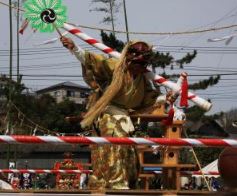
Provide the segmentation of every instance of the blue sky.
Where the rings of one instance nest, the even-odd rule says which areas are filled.
[[[186,51],[190,51],[197,48],[198,54],[194,61],[190,64],[185,66],[184,70],[175,69],[175,71],[166,70],[169,73],[180,73],[185,70],[190,76],[189,83],[197,82],[201,79],[207,79],[209,75],[229,73],[233,75],[223,75],[219,84],[206,90],[200,90],[195,93],[206,99],[209,98],[213,101],[213,109],[208,113],[212,113],[229,110],[236,107],[237,101],[237,73],[236,57],[237,49],[237,38],[234,38],[229,45],[225,45],[225,42],[206,42],[210,38],[218,38],[237,33],[235,28],[218,31],[213,31],[199,34],[171,36],[145,35],[130,35],[130,39],[139,39],[147,42],[157,47],[157,50],[164,51],[169,51],[174,57],[178,59],[185,55]],[[136,0],[126,0],[129,26],[129,31],[138,32],[177,32],[191,30],[196,30],[212,28],[237,24],[237,0],[198,0]],[[51,38],[58,37],[56,32],[50,34],[46,33],[32,33],[31,29],[27,29],[23,36],[20,36],[20,46],[21,50],[20,63],[20,73],[27,76],[23,76],[23,81],[27,87],[37,90],[64,81],[71,81],[76,83],[83,84],[80,65],[75,58],[68,51],[62,48],[59,42],[45,46],[37,46],[37,44]],[[99,23],[103,17],[102,13],[88,11],[97,5],[91,4],[91,0],[64,0],[63,3],[68,7],[68,22],[94,27],[108,28],[112,26]],[[9,58],[9,21],[8,8],[0,4],[0,25],[1,29],[0,44],[0,73],[4,73],[8,74]],[[117,16],[116,27],[117,30],[125,30],[123,10],[122,6]],[[83,28],[84,32],[99,40],[100,40],[100,31]],[[94,51],[94,49],[77,38],[73,38],[76,42],[84,48]],[[45,75],[62,75],[79,76],[77,77],[45,77]],[[126,34],[117,34],[121,40],[126,41]],[[14,37],[17,30],[14,17],[13,19]],[[14,50],[16,47],[16,38],[14,38]],[[0,2],[8,3],[8,0],[0,0]],[[16,65],[16,58],[14,55],[14,68]],[[16,73],[15,68],[12,73]],[[157,70],[158,73],[163,70]],[[116,0],[121,2],[123,0]],[[193,75],[200,75],[198,77]]]

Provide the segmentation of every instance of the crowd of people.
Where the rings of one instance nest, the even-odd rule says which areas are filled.
[[[210,177],[206,177],[206,181],[204,180],[202,176],[196,177],[198,176],[191,176],[193,177],[186,178],[186,179],[182,186],[182,189],[187,190],[208,190],[208,188],[211,188],[212,191],[217,191],[221,189],[222,189],[221,182],[219,177],[213,177],[215,176]],[[208,186],[207,184],[208,182]]]
[[[12,185],[13,189],[20,189],[24,190],[29,189],[52,189],[57,188],[62,189],[58,185],[58,188],[56,184],[56,179],[54,174],[34,174],[24,173],[22,174],[11,174],[11,176],[9,179],[9,183]],[[199,176],[199,177],[195,176],[191,176],[189,177],[183,177],[181,181],[181,188],[184,190],[208,190],[208,187],[206,183],[203,178],[204,177]],[[223,189],[222,183],[219,177],[215,177],[211,176],[213,177],[208,177],[206,178],[209,186],[210,187],[212,191],[218,191]],[[162,177],[158,175],[151,180],[149,188],[151,189],[155,189],[162,190],[163,188],[162,181]],[[87,189],[88,187],[88,175],[84,174],[85,175],[82,175],[76,187],[76,189]],[[70,187],[70,179],[66,179],[65,182],[69,182],[64,185],[62,190],[70,190],[75,189],[72,182]],[[58,183],[62,185],[62,180]],[[143,188],[141,187],[143,186],[139,187],[139,182],[137,188]]]
[[[13,189],[20,189],[24,190],[29,189],[50,189],[55,187],[55,176],[54,176],[50,174],[37,174],[24,173],[20,174],[10,174],[9,178],[8,179],[9,183],[11,184]]]
[[[80,179],[77,180],[77,184],[75,186],[75,180],[71,177],[69,176],[68,178],[65,176],[58,181],[60,182],[57,182],[56,177],[54,174],[44,173],[46,174],[37,174],[24,173],[20,174],[10,174],[8,180],[9,184],[11,184],[12,188],[15,189],[19,189],[23,190],[30,189],[55,189],[55,188],[63,190],[82,189],[83,189],[87,188],[88,176],[87,174],[81,174]]]

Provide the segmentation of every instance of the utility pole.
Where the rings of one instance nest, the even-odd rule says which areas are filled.
[[[13,35],[12,20],[12,10],[11,5],[12,7],[12,2],[13,1],[9,0],[9,28],[10,44],[10,49],[9,53],[10,51],[9,60],[9,79],[12,80],[12,70],[13,54]],[[11,95],[11,93],[8,94]],[[11,86],[10,84],[9,86]],[[10,83],[11,85],[11,82]]]
[[[17,36],[17,80],[18,84],[20,82],[19,67],[20,63],[19,54],[19,32],[18,34],[19,26],[19,12],[20,4],[20,0],[17,0],[17,32],[16,30]]]
[[[19,70],[20,66],[20,62],[19,47],[20,47],[19,34],[18,30],[19,30],[20,14],[20,0],[17,0],[17,18],[16,16],[17,20],[17,30],[16,32],[17,36],[16,34],[17,38],[17,83],[19,86],[21,82]],[[14,155],[15,169],[17,165],[17,145],[14,145]]]
[[[9,0],[9,33],[10,39],[9,37],[10,42],[9,59],[9,81],[8,86],[9,90],[8,107],[8,130],[11,135],[12,128],[11,115],[11,108],[12,90],[12,73],[13,55],[13,36],[12,19],[12,2],[13,1]],[[10,157],[10,153],[11,147],[9,143],[7,151],[7,167],[9,167]]]
[[[113,33],[115,36],[115,30],[114,21],[113,12],[114,0],[111,0],[109,1],[110,5],[110,11],[111,17],[112,27]]]
[[[129,35],[128,24],[127,15],[126,6],[126,2],[127,1],[123,0],[124,14],[125,19],[126,31],[127,38],[127,42],[129,42]]]

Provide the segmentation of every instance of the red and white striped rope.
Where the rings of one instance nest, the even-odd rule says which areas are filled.
[[[181,174],[186,175],[201,175],[199,176],[204,175],[213,175],[218,176],[221,174],[219,172],[215,171],[204,172],[198,171],[181,171],[180,170]],[[158,174],[162,174],[162,171],[155,171],[152,173]]]
[[[0,169],[0,173],[33,173],[37,174],[46,173],[56,174],[60,173],[73,174],[78,174],[85,173],[87,174],[92,173],[92,170],[62,170],[50,169],[52,170],[44,169]]]
[[[192,172],[185,171],[185,173],[188,173],[194,175],[219,175],[221,174],[217,171],[210,171],[206,172],[196,171],[190,171]]]
[[[110,55],[115,58],[120,58],[121,54],[118,52],[100,42],[93,38],[89,36],[76,27],[70,24],[66,23],[65,22],[63,28],[72,34],[81,39],[87,43],[102,51],[107,54]],[[151,70],[147,69],[146,77],[150,80],[152,80],[160,85],[164,86],[171,89],[176,92],[179,92],[180,94],[181,89],[180,85],[177,84],[167,80],[163,77],[152,72]],[[188,97],[191,101],[207,111],[209,111],[211,109],[212,105],[211,103],[202,98],[198,96],[193,93],[189,92],[188,95]]]
[[[37,136],[15,135],[10,136],[4,135],[0,135],[0,143],[19,144],[46,144],[44,143],[61,145],[70,144],[85,144],[90,145],[88,144],[98,145],[105,144],[128,145],[153,145],[176,146],[181,146],[186,147],[190,146],[197,147],[237,147],[237,139],[203,139],[181,138],[176,139],[162,138],[133,138],[129,137],[125,138],[125,137],[121,138],[111,137],[89,137],[67,136]]]

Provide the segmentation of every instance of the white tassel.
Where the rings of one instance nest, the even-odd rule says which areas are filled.
[[[35,44],[35,46],[38,46],[50,44],[54,43],[60,39],[61,38],[56,37],[58,38],[54,38],[50,39],[38,44]],[[63,33],[62,32],[62,36],[64,36],[68,34],[70,32],[66,31]]]
[[[233,121],[232,124],[233,127],[237,127],[237,121]]]
[[[35,136],[37,131],[37,125],[33,131],[33,136]]]
[[[232,41],[235,36],[237,36],[237,34],[233,34],[231,35],[225,36],[218,38],[210,38],[206,41],[210,42],[214,42],[225,41],[226,39],[225,45],[229,45],[231,41]]]
[[[5,132],[5,135],[9,135],[9,121],[7,124],[7,128]]]

